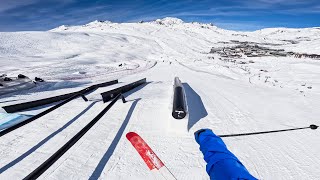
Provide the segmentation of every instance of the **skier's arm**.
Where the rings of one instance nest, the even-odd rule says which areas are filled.
[[[207,163],[206,170],[210,177],[210,179],[218,180],[233,179],[239,179],[256,180],[256,178],[251,175],[244,166],[238,159],[235,155],[230,152],[220,137],[216,136],[210,129],[201,129],[195,133],[195,138],[197,142],[200,146],[200,149],[204,156],[204,159]]]

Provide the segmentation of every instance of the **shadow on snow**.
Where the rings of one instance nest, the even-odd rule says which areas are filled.
[[[94,101],[96,102],[93,102],[86,108],[80,113],[75,117],[68,122],[63,126],[56,131],[51,134],[37,144],[27,151],[9,163],[1,168],[0,170],[0,174],[2,173],[13,166],[21,161],[35,151],[40,147],[47,142],[52,138],[65,129],[78,119],[92,107],[95,106],[93,105],[99,101]]]
[[[99,178],[105,166],[114,152],[121,138],[128,123],[135,108],[140,98],[135,100],[134,101],[131,106],[125,119],[117,133],[111,144],[108,149],[105,153],[95,169],[89,179],[91,180],[95,180]]]
[[[188,110],[189,115],[188,126],[187,125],[188,131],[199,121],[203,118],[207,116],[208,114],[202,101],[201,97],[190,87],[188,83],[182,83],[184,87],[186,95]]]

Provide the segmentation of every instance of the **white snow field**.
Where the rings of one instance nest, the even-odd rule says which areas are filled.
[[[82,26],[62,26],[52,30],[43,32],[0,32],[0,74],[6,74],[14,77],[21,73],[31,78],[40,77],[46,81],[33,88],[0,96],[0,107],[76,91],[93,84],[119,78],[120,84],[98,89],[87,96],[88,102],[78,98],[42,117],[0,138],[0,179],[21,179],[25,177],[53,154],[90,121],[107,105],[102,102],[100,93],[145,77],[149,83],[125,95],[128,102],[124,104],[120,100],[78,142],[42,175],[39,179],[155,179],[157,175],[151,172],[125,136],[127,132],[133,131],[139,133],[179,180],[210,179],[205,170],[205,162],[192,133],[202,128],[211,128],[217,135],[255,132],[308,126],[312,124],[320,125],[320,59],[269,56],[263,57],[242,57],[229,61],[216,54],[209,53],[212,47],[233,47],[235,41],[267,44],[268,48],[281,49],[297,53],[320,54],[320,28],[292,29],[283,28],[265,29],[253,32],[239,32],[224,30],[209,24],[186,23],[174,18],[167,18],[156,21],[143,23],[117,23],[96,21]],[[257,179],[311,180],[320,179],[320,130],[305,129],[296,131],[224,138],[225,143]],[[189,112],[187,118],[180,120],[173,119],[171,115],[173,88],[173,81],[176,76],[180,78],[185,88]],[[35,115],[46,108],[36,108],[19,114]],[[239,62],[253,62],[244,64]]]

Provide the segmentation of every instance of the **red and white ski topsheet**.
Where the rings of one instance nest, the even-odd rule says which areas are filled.
[[[159,171],[159,172],[165,180],[166,179],[176,179],[174,176],[168,169],[160,159],[148,145],[137,133],[133,132],[130,132],[126,134],[127,139],[128,139],[140,155],[147,165],[151,171],[154,170]]]

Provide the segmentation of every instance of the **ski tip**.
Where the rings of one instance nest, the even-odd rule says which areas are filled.
[[[314,130],[318,128],[319,126],[313,124],[309,126],[311,127],[310,128]]]
[[[136,136],[139,136],[137,133],[133,132],[128,132],[126,135],[126,137],[129,141],[132,137]]]

